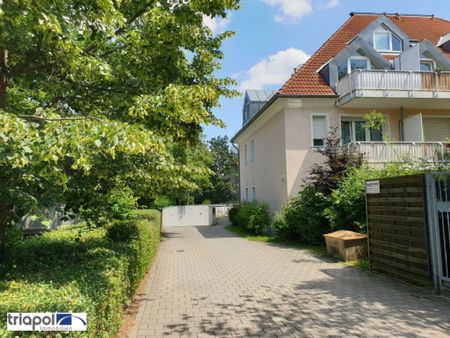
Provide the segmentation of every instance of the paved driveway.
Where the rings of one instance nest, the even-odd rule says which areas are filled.
[[[165,229],[166,237],[152,269],[131,337],[192,336],[276,336],[280,337],[373,336],[450,337],[450,302],[438,298],[395,281],[342,265],[331,260],[317,258],[309,252],[249,241],[235,236],[221,226],[208,227],[169,227]]]

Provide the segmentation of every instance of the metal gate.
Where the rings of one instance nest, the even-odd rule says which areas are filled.
[[[426,175],[428,214],[429,238],[429,242],[435,288],[438,292],[444,287],[450,287],[450,173],[434,173]]]

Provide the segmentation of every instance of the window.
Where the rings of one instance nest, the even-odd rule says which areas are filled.
[[[252,201],[255,201],[256,199],[256,187],[254,186],[253,185],[251,189],[252,191]]]
[[[368,58],[364,57],[353,57],[348,60],[348,66],[349,72],[353,71],[354,70],[364,70],[371,69],[371,66],[370,61]]]
[[[360,119],[348,118],[342,118],[341,123],[341,130],[342,140],[343,144],[347,144],[353,142],[376,141],[382,141],[383,139],[382,131],[378,130],[371,129],[367,129],[365,125],[365,121]]]
[[[434,71],[434,65],[433,61],[429,60],[423,60],[421,61],[420,62],[420,71],[426,72],[430,72]]]
[[[244,147],[244,161],[246,165],[248,162],[248,144],[245,144]]]
[[[383,28],[378,30],[374,34],[374,48],[379,51],[390,51],[399,52],[403,51],[401,39],[388,30]]]
[[[252,162],[253,162],[255,158],[254,153],[254,140],[253,138],[250,142],[250,157],[249,161]]]
[[[248,203],[249,199],[249,189],[247,186],[245,189],[245,201],[247,201]]]
[[[358,69],[363,70],[371,69],[372,67],[369,58],[362,56],[354,56],[350,58],[349,58],[346,63],[339,66],[338,67],[338,78],[341,79],[353,71]]]
[[[325,115],[313,115],[312,118],[312,146],[315,147],[324,147],[328,133],[328,123],[327,116]]]

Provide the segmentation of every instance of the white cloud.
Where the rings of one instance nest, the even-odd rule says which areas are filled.
[[[205,15],[204,17],[203,15],[203,21],[204,25],[208,27],[212,30],[213,34],[219,34],[224,32],[227,28],[231,21],[229,17],[223,18],[219,16],[213,18]]]
[[[279,85],[285,82],[290,76],[295,68],[306,62],[310,55],[299,49],[289,48],[289,49],[277,52],[276,54],[271,55],[267,58],[261,60],[260,62],[253,66],[244,73],[247,79],[240,83],[239,90],[244,91],[247,89],[261,89],[267,85]]]
[[[280,22],[292,21],[296,21],[306,15],[312,13],[313,9],[311,2],[311,0],[261,0],[265,3],[273,7],[278,7],[280,13],[275,16],[275,21]]]
[[[320,10],[324,10],[336,7],[340,4],[340,0],[261,0],[266,4],[279,10],[279,13],[274,17],[275,21],[280,22],[286,23],[295,22],[299,20],[305,16],[310,14],[316,9]]]
[[[333,8],[339,5],[340,4],[340,0],[330,0],[324,7],[324,9],[328,9]]]

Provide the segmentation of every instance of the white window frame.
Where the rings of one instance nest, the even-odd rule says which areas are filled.
[[[254,162],[255,158],[255,143],[254,139],[251,139],[250,142],[250,157],[249,162]]]
[[[371,62],[369,58],[364,56],[353,56],[347,59],[347,66],[348,74],[349,74],[353,71],[351,68],[351,61],[354,60],[363,60],[367,61],[368,66],[367,70],[371,70]]]
[[[432,65],[431,70],[431,72],[435,72],[437,67],[436,66],[436,62],[432,59],[421,58],[420,61],[420,66],[423,63],[428,63]]]
[[[321,117],[325,116],[326,126],[327,133],[328,133],[330,128],[329,119],[329,114],[327,113],[312,113],[310,116],[310,128],[311,138],[310,140],[311,144],[311,148],[317,149],[324,148],[326,145],[326,138],[324,141],[324,145],[322,146],[315,146],[314,143],[313,124],[313,120],[315,116],[319,116]]]
[[[341,139],[341,143],[343,143],[342,136],[342,122],[345,121],[353,121],[351,122],[364,120],[364,115],[354,115],[340,114],[339,117],[339,131]],[[390,136],[390,118],[389,114],[382,113],[385,118],[385,123],[382,127],[382,133],[383,139]],[[355,136],[356,131],[355,130],[355,124],[352,124],[352,143],[358,142],[362,142],[360,141],[356,141],[353,139]],[[367,142],[376,142],[374,141],[370,141],[370,130],[366,128],[366,138]]]
[[[392,53],[402,53],[404,49],[403,43],[402,39],[387,28],[383,27],[380,27],[380,28],[373,32],[373,48],[379,52]],[[376,44],[376,40],[375,38],[376,34],[388,34],[389,38],[389,49],[387,50],[377,49]],[[393,36],[400,40],[401,45],[401,49],[399,51],[393,50]]]
[[[251,201],[255,201],[256,199],[256,187],[254,184],[251,188]]]

